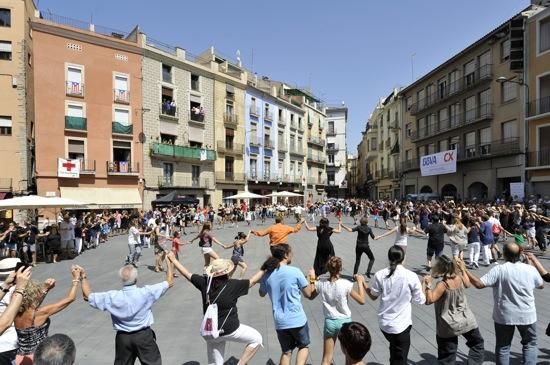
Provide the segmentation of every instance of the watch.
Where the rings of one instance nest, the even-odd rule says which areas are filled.
[[[2,285],[1,289],[2,287],[2,292],[4,293],[8,293],[10,289],[8,286],[8,288],[4,288]]]

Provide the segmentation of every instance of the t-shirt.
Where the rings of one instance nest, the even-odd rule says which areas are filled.
[[[212,235],[211,237],[210,233],[205,233],[199,237],[199,246],[202,247],[212,247]]]
[[[222,336],[233,333],[240,325],[237,308],[236,306],[238,298],[248,294],[250,284],[250,280],[243,280],[229,279],[226,284],[222,284],[216,289],[210,289],[209,297],[211,304],[216,303],[218,308],[218,330],[223,330]],[[202,292],[203,313],[205,313],[208,306],[206,301],[207,277],[199,275],[193,274],[191,278],[191,283]],[[216,298],[221,291],[221,295],[216,299]]]
[[[374,235],[370,227],[366,225],[360,225],[355,227],[351,230],[354,232],[358,232],[357,240],[357,244],[359,245],[364,244],[368,245],[369,243],[369,236],[374,239]]]
[[[350,295],[353,285],[353,283],[348,280],[340,278],[333,282],[327,279],[323,279],[316,282],[315,286],[321,297],[323,302],[323,311],[325,318],[334,319],[351,318],[351,312],[348,305],[348,296]]]
[[[31,244],[35,244],[36,242],[36,235],[40,234],[39,233],[39,231],[37,227],[33,225],[30,226],[26,228],[29,233],[29,235],[27,238],[27,243]]]
[[[69,223],[64,221],[60,223],[59,228],[59,232],[61,236],[61,240],[63,241],[72,240],[75,238],[74,233],[74,226],[72,223]]]
[[[302,327],[306,324],[307,319],[301,303],[301,290],[307,286],[308,284],[304,275],[300,270],[294,267],[282,264],[279,268],[264,276],[261,282],[260,292],[269,294],[272,304],[272,309],[276,330]]]
[[[428,246],[435,247],[439,247],[444,245],[444,235],[446,231],[446,230],[443,224],[439,223],[431,223],[425,230],[429,237],[428,238]]]
[[[133,227],[130,227],[128,235],[128,244],[131,245],[135,245],[139,244],[139,238],[140,234],[138,229],[136,227],[132,226]]]
[[[533,290],[543,285],[543,281],[537,270],[532,266],[519,262],[513,263],[507,262],[500,265],[494,266],[490,271],[480,278],[481,281],[485,286],[493,288],[494,305],[493,310],[493,320],[497,323],[505,325],[529,325],[535,323],[537,320],[535,301]]]
[[[480,230],[482,242],[484,245],[493,244],[494,242],[494,237],[492,231],[492,223],[488,221],[483,221],[480,226]]]

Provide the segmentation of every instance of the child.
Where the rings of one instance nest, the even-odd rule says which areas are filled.
[[[247,211],[245,214],[245,219],[248,226],[250,226],[252,218],[252,214],[251,211]]]
[[[343,324],[338,334],[338,339],[340,342],[342,351],[345,356],[345,365],[364,365],[362,360],[366,355],[370,349],[372,342],[370,334],[367,328],[359,322],[349,322]]]
[[[249,231],[247,235],[243,232],[239,232],[235,238],[235,240],[232,245],[224,245],[224,248],[228,249],[233,248],[231,259],[235,266],[235,269],[238,265],[241,269],[240,278],[242,279],[246,270],[248,269],[243,257],[244,255],[244,250],[243,246],[247,243],[250,237],[251,231]]]

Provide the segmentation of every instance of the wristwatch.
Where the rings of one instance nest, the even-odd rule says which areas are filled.
[[[10,289],[9,287],[7,288],[3,288],[5,287],[1,286],[3,294],[4,293],[8,293]]]

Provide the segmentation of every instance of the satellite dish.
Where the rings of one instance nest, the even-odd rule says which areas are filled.
[[[141,143],[145,143],[146,141],[146,137],[144,133],[142,132],[141,132],[138,137],[139,142]]]

